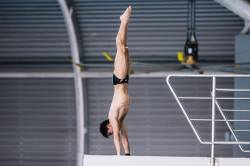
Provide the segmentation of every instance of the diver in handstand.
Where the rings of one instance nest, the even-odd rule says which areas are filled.
[[[121,155],[121,145],[122,143],[125,155],[130,155],[130,147],[128,137],[128,133],[127,128],[124,122],[124,120],[129,111],[130,99],[128,92],[129,70],[130,72],[129,54],[127,44],[127,33],[128,25],[132,9],[130,5],[120,17],[120,25],[119,30],[116,37],[116,48],[117,50],[114,63],[113,80],[114,89],[114,93],[112,101],[109,112],[108,119],[104,121],[100,124],[100,131],[104,137],[108,138],[111,135],[113,135],[114,143],[117,155]]]

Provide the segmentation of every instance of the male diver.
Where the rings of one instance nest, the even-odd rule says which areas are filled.
[[[128,92],[128,84],[130,68],[129,59],[129,54],[127,44],[127,33],[128,25],[132,9],[130,5],[120,17],[120,25],[119,30],[116,37],[116,48],[117,50],[114,63],[113,80],[114,89],[114,93],[112,101],[109,112],[108,119],[104,121],[100,124],[100,131],[103,136],[107,138],[112,134],[117,155],[121,155],[121,143],[125,153],[125,155],[130,155],[130,147],[128,137],[128,133],[127,128],[124,123],[124,119],[129,111],[130,99]]]

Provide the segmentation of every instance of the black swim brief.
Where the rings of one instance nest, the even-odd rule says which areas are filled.
[[[121,84],[125,84],[126,82],[128,85],[129,75],[128,75],[123,79],[119,79],[114,73],[113,75],[113,85]]]

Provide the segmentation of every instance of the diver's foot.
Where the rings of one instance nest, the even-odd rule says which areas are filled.
[[[132,7],[130,6],[129,6],[120,17],[121,22],[127,24],[128,24],[132,11]]]

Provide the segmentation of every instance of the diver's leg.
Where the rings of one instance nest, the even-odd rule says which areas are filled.
[[[127,45],[127,32],[129,20],[131,13],[131,7],[130,5],[120,17],[121,22],[120,25],[119,30],[116,37],[116,48],[117,50],[114,65],[114,73],[118,78],[123,79],[125,78],[128,73],[129,75],[129,57]]]

